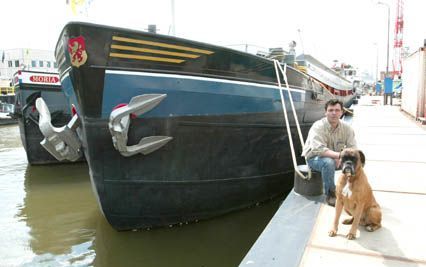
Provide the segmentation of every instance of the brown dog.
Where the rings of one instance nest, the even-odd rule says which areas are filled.
[[[350,231],[346,236],[349,240],[355,239],[358,225],[362,225],[366,227],[366,230],[371,232],[376,230],[381,227],[381,210],[373,195],[371,187],[369,184],[363,168],[365,161],[365,157],[362,151],[354,149],[344,149],[341,154],[342,173],[338,180],[336,187],[336,198],[335,215],[333,227],[329,232],[330,237],[336,236],[340,216],[343,208],[352,217],[343,221],[342,224],[352,224]]]

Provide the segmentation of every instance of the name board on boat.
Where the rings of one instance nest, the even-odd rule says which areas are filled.
[[[30,76],[30,81],[34,82],[43,83],[50,83],[54,84],[60,81],[58,77],[39,75],[33,75],[35,76]]]
[[[20,83],[33,84],[37,84],[56,85],[60,85],[60,82],[59,75],[55,73],[39,73],[22,71],[15,77],[15,81],[17,77],[18,78]],[[17,81],[14,82],[17,83]]]

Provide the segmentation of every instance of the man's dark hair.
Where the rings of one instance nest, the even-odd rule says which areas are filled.
[[[343,110],[343,102],[337,99],[330,99],[330,100],[326,102],[325,107],[325,111],[327,111],[328,106],[333,106],[337,104],[339,104],[340,105],[342,110]]]

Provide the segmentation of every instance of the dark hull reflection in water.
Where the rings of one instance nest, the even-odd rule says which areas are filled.
[[[127,232],[116,232],[105,220],[99,219],[97,227],[94,245],[96,252],[95,266],[169,266],[194,266],[215,267],[238,266],[243,258],[262,231],[278,207],[280,200],[275,200],[259,207],[252,208],[213,219],[187,225],[170,228],[161,228],[149,231]]]
[[[264,228],[278,207],[280,200],[275,200],[257,207],[244,210],[214,219],[192,224],[168,228],[161,228],[149,231],[125,232],[117,232],[106,222],[100,213],[92,190],[86,164],[81,163],[62,166],[28,166],[25,173],[25,188],[26,194],[23,206],[17,216],[28,225],[30,237],[29,245],[35,256],[28,262],[24,266],[121,266],[228,266],[237,266]]]
[[[88,172],[86,164],[72,164],[67,166],[32,166],[28,165],[25,174],[25,188],[26,194],[23,207],[18,215],[24,220],[29,228],[31,238],[29,244],[33,252],[37,255],[29,265],[49,262],[48,267],[63,261],[86,263],[92,262],[95,252],[90,247],[94,239],[96,222],[98,214],[96,202],[91,191]]]

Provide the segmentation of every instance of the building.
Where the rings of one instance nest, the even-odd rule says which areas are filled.
[[[11,86],[11,82],[15,73],[19,70],[25,70],[44,71],[48,72],[57,71],[57,65],[55,60],[53,51],[35,49],[23,48],[0,50],[1,61],[0,62],[0,94],[3,95],[10,94],[14,94],[14,90]]]
[[[418,50],[403,59],[402,84],[403,88],[401,91],[401,109],[414,117],[421,122],[426,124],[426,40],[425,38],[424,46],[419,48]]]
[[[16,49],[0,50],[1,55],[0,68],[0,80],[4,81],[7,80],[11,81],[15,72],[19,70],[23,70],[46,71],[48,72],[57,71],[57,65],[55,60],[53,51],[24,48]]]

